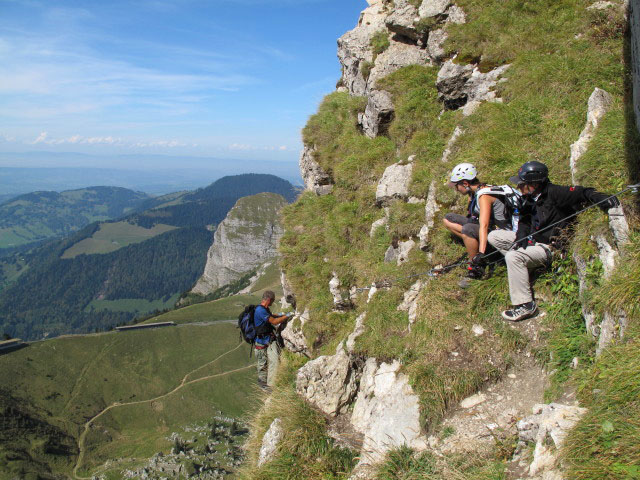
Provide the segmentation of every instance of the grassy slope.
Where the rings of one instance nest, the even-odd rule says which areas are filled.
[[[229,320],[236,319],[247,304],[259,304],[263,291],[269,289],[275,292],[277,302],[282,294],[278,268],[275,262],[267,268],[264,274],[256,283],[248,294],[238,294],[212,301],[191,305],[170,311],[161,315],[147,319],[143,323],[166,322],[170,321],[180,324],[207,321]]]
[[[156,330],[69,337],[34,343],[23,349],[0,357],[0,383],[15,395],[28,400],[36,411],[43,413],[49,422],[77,439],[85,422],[113,402],[124,403],[149,399],[165,394],[179,385],[187,373],[194,371],[186,380],[194,380],[252,364],[244,345],[209,365],[212,360],[239,345],[236,328],[228,324],[173,327]],[[156,451],[169,448],[170,443],[166,438],[167,432],[181,424],[208,419],[219,409],[230,415],[241,416],[250,404],[252,371],[248,369],[233,375],[194,383],[157,402],[116,408],[98,419],[99,429],[92,429],[87,442],[89,448],[84,465],[97,465],[114,456],[123,456],[128,451],[140,457],[149,456]],[[61,472],[69,473],[75,458],[68,458],[68,464],[59,467]]]
[[[403,267],[382,263],[383,254],[393,237],[401,239],[417,234],[425,215],[421,206],[398,203],[391,208],[389,231],[381,229],[369,240],[370,223],[383,215],[374,206],[375,186],[386,166],[411,154],[417,154],[411,193],[424,197],[431,180],[436,180],[438,201],[442,207],[436,222],[448,211],[461,208],[464,201],[445,187],[446,174],[457,162],[475,162],[484,181],[501,184],[526,160],[537,159],[549,164],[552,179],[559,184],[570,182],[569,148],[584,127],[587,100],[596,86],[614,95],[614,106],[602,122],[591,149],[579,162],[579,181],[604,191],[613,191],[637,178],[638,135],[630,121],[621,13],[587,12],[588,0],[542,0],[537,2],[464,0],[458,2],[468,15],[468,24],[450,27],[449,51],[460,51],[459,59],[480,61],[483,70],[507,63],[511,65],[498,89],[504,104],[483,104],[475,114],[464,119],[459,112],[442,112],[435,87],[437,68],[407,67],[381,80],[377,86],[392,92],[397,113],[387,138],[367,139],[356,130],[357,112],[364,110],[364,100],[339,93],[329,94],[303,131],[305,142],[316,146],[316,160],[333,175],[336,185],[332,194],[321,198],[307,193],[285,210],[285,235],[281,243],[282,262],[302,307],[310,307],[312,320],[304,328],[315,355],[332,353],[336,343],[352,329],[356,313],[330,314],[332,303],[327,286],[333,271],[337,272],[343,287],[368,285],[372,280],[422,272],[431,266],[424,254],[414,250]],[[456,285],[456,273],[429,283],[422,292],[418,322],[410,335],[406,335],[407,316],[395,308],[412,280],[398,280],[390,291],[377,293],[369,307],[365,333],[356,341],[356,352],[366,356],[401,359],[422,402],[426,428],[437,428],[437,421],[449,405],[478,388],[488,378],[500,376],[523,341],[499,321],[499,311],[507,302],[506,274],[501,268],[493,278],[462,293]],[[576,276],[570,261],[557,266],[538,287],[557,302],[542,306],[550,310],[548,347],[541,356],[560,372],[557,384],[571,380],[568,365],[574,355],[589,358],[594,349],[586,337],[576,297]],[[581,218],[573,248],[587,254],[595,252],[588,235],[606,231],[606,220],[597,210]],[[430,238],[435,265],[457,258],[464,250],[438,227]],[[411,478],[415,475],[445,475],[446,468],[426,459],[414,470],[393,464],[379,478]],[[502,478],[501,470],[469,464],[456,467],[462,478]],[[457,123],[466,129],[446,165],[438,160]],[[637,285],[626,279],[622,306],[637,299]],[[472,323],[482,323],[489,334],[479,342],[469,332]],[[257,438],[265,430],[271,415],[264,413],[257,420]],[[325,478],[316,474],[306,477],[267,470],[277,478]],[[285,445],[278,460],[304,448]],[[449,351],[459,351],[461,362],[450,362]],[[614,290],[605,285],[599,291],[608,299]],[[298,468],[313,456],[299,455]],[[619,461],[628,464],[636,457],[621,457]],[[624,198],[625,207],[634,209],[629,197]],[[616,455],[601,448],[600,455]],[[602,478],[595,474],[575,478]],[[631,417],[623,412],[620,421]]]
[[[81,254],[100,254],[112,252],[133,243],[138,243],[176,228],[170,225],[158,224],[148,229],[123,221],[119,222],[101,224],[99,229],[90,237],[82,240],[69,248],[60,257],[64,259],[73,258]]]

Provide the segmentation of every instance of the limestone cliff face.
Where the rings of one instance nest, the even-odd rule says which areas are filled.
[[[230,211],[225,219],[219,225],[214,235],[214,241],[208,252],[206,266],[203,274],[191,292],[204,295],[212,292],[218,288],[234,281],[277,255],[277,243],[283,232],[279,219],[279,211],[288,203],[282,196],[271,193],[262,193],[255,195],[241,198]]]

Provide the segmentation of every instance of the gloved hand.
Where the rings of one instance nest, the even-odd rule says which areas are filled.
[[[471,263],[474,266],[478,267],[482,267],[486,266],[487,262],[487,255],[484,253],[478,253],[472,258]]]
[[[606,212],[610,209],[619,207],[621,205],[619,199],[615,196],[613,196],[607,199],[607,200],[598,205],[604,212]]]

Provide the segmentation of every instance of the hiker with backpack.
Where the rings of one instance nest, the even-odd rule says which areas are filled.
[[[520,193],[508,185],[498,186],[490,186],[478,180],[477,169],[472,163],[462,163],[455,166],[450,175],[449,185],[456,190],[459,194],[468,195],[469,199],[466,216],[448,212],[443,219],[444,226],[455,235],[461,238],[466,248],[469,260],[466,278],[460,286],[467,286],[468,279],[481,279],[485,270],[485,256],[489,247],[488,242],[489,232],[494,229],[501,229],[512,230],[517,223],[519,205],[521,200]]]
[[[511,177],[509,181],[517,185],[523,197],[517,231],[495,230],[489,233],[488,242],[505,256],[512,307],[502,312],[502,317],[509,321],[519,321],[534,316],[538,311],[530,281],[529,272],[538,268],[546,268],[551,265],[552,248],[558,246],[561,233],[573,220],[566,218],[578,212],[586,203],[597,204],[605,212],[620,205],[618,198],[580,186],[560,186],[549,182],[547,165],[537,161],[530,161],[522,165],[516,176]]]
[[[276,340],[275,327],[284,323],[290,318],[287,315],[275,316],[270,312],[270,306],[275,302],[275,295],[273,291],[267,290],[263,293],[261,302],[253,311],[253,325],[255,329],[253,344],[257,360],[258,383],[262,389],[273,386],[276,372],[279,364],[280,346]],[[249,341],[248,336],[243,327],[241,326],[246,339]],[[242,314],[240,320],[242,322]]]

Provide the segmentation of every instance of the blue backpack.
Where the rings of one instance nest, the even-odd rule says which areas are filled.
[[[257,305],[247,305],[238,318],[238,327],[240,330],[240,337],[253,346],[255,343],[257,336],[260,336],[269,334],[274,330],[270,323],[256,327],[254,320],[254,313]]]

